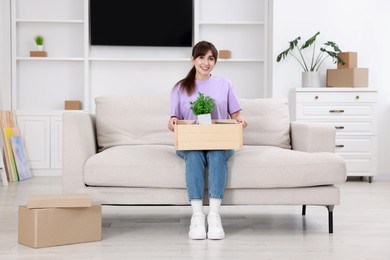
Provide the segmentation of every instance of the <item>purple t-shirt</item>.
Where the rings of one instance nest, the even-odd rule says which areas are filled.
[[[230,81],[224,78],[212,76],[206,80],[196,80],[195,85],[195,91],[190,97],[185,90],[181,90],[179,85],[172,90],[171,97],[171,116],[175,116],[182,120],[195,120],[196,117],[190,107],[190,101],[196,101],[199,92],[214,99],[215,107],[211,114],[212,119],[230,119],[230,114],[241,110],[241,108],[233,87]]]

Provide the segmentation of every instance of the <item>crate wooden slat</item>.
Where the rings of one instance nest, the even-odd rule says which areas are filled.
[[[190,120],[179,120],[179,124],[175,126],[175,150],[226,150],[231,149],[238,150],[242,148],[243,141],[242,132],[242,125],[235,120],[213,120],[213,125],[203,125],[193,124],[194,121]]]

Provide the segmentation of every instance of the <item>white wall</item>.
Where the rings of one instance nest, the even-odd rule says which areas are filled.
[[[11,65],[10,67],[11,62],[10,58],[11,54],[10,43],[10,1],[1,0],[0,3],[0,65],[0,110],[5,109],[10,109],[11,105]]]
[[[388,160],[390,152],[390,135],[388,134],[390,127],[390,52],[388,51],[390,39],[390,1],[386,0],[326,0],[322,1],[304,0],[273,0],[273,7],[273,97],[291,96],[293,89],[300,86],[301,78],[301,70],[299,64],[291,57],[279,63],[275,61],[277,55],[288,47],[288,42],[300,36],[305,40],[312,36],[317,31],[321,32],[316,42],[335,41],[343,51],[358,51],[358,67],[369,67],[369,87],[378,90],[378,176],[385,177],[390,177],[390,160]],[[325,85],[326,68],[336,68],[330,60],[320,68],[322,76],[322,85]]]

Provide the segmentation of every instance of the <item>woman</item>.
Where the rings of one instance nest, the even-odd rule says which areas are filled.
[[[223,78],[212,76],[211,73],[217,61],[218,51],[211,42],[201,41],[194,46],[192,52],[192,63],[194,65],[186,77],[178,82],[173,89],[171,95],[171,117],[168,123],[168,128],[172,131],[179,120],[196,120],[195,116],[190,108],[190,101],[195,101],[199,92],[214,99],[216,107],[211,113],[212,119],[235,119],[245,127],[247,126],[247,122],[240,114],[241,108],[233,88],[229,80]],[[186,164],[186,180],[188,196],[192,207],[193,213],[189,233],[189,239],[206,239],[206,218],[203,212],[203,198],[205,178],[205,168],[208,167],[208,191],[210,211],[207,217],[208,227],[207,237],[210,239],[223,239],[225,235],[222,225],[219,210],[224,194],[227,176],[227,161],[234,152],[233,150],[219,150],[197,151],[177,151],[177,154],[185,160]]]

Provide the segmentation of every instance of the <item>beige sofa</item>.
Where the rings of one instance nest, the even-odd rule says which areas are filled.
[[[185,181],[185,163],[175,152],[173,145],[173,133],[166,128],[170,114],[169,110],[170,104],[169,95],[156,96],[131,97],[121,96],[104,96],[96,98],[96,115],[74,112],[63,113],[63,192],[70,193],[80,192],[90,193],[95,203],[122,205],[156,204],[161,205],[189,205]],[[302,215],[305,215],[306,205],[322,205],[327,207],[329,219],[329,232],[333,233],[333,206],[339,204],[340,198],[339,188],[334,185],[346,181],[346,172],[344,160],[334,153],[335,141],[335,130],[332,126],[323,124],[290,122],[287,99],[241,99],[242,113],[250,124],[244,131],[244,147],[229,159],[227,187],[223,203],[229,205],[303,205]]]

